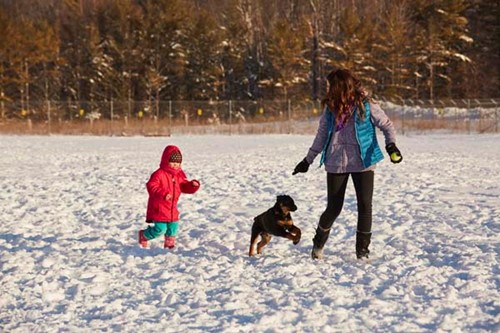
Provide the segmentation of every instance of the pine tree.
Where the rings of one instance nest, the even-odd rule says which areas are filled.
[[[450,96],[450,91],[451,80],[447,72],[458,62],[470,63],[470,58],[460,52],[461,45],[469,43],[471,40],[466,32],[467,20],[462,16],[465,10],[465,6],[462,0],[453,1],[439,0],[441,1],[419,0],[412,3],[415,14],[413,19],[416,23],[415,38],[415,55],[418,68],[417,72],[423,77],[425,92],[428,98],[433,99],[437,97]],[[418,97],[423,97],[420,93]]]
[[[472,46],[463,51],[468,56],[472,59],[473,66],[462,67],[457,70],[456,75],[452,77],[452,81],[456,83],[457,88],[456,95],[462,95],[471,98],[497,97],[500,90],[500,16],[500,4],[498,1],[480,0],[471,0],[465,14],[468,21],[468,30],[473,42]]]
[[[221,60],[223,44],[223,33],[216,21],[210,13],[200,9],[197,16],[190,18],[194,21],[187,27],[186,37],[185,41],[187,49],[185,72],[186,92],[186,98],[192,100],[202,100],[217,99],[223,94],[221,93],[223,82],[223,69],[221,66]]]
[[[221,50],[221,66],[223,82],[221,88],[221,95],[223,99],[246,99],[247,82],[244,61],[245,55],[248,49],[247,34],[247,27],[242,19],[242,14],[238,7],[239,0],[229,0],[226,6],[221,10],[218,18],[223,34],[223,38]]]
[[[386,8],[381,8],[382,13],[379,28],[376,33],[372,51],[374,55],[373,58],[377,72],[378,84],[374,86],[374,92],[377,94],[383,93],[386,97],[396,97],[400,99],[406,97],[412,97],[414,92],[414,72],[412,68],[411,46],[410,31],[412,23],[409,16],[409,9],[406,1],[396,3],[390,2]]]
[[[301,86],[308,81],[308,76],[310,61],[303,57],[308,50],[306,45],[307,37],[303,35],[308,32],[305,22],[300,18],[292,24],[288,19],[284,18],[275,21],[269,32],[268,39],[268,47],[269,61],[272,63],[273,73],[271,81],[273,86],[283,88],[283,99],[287,100],[290,95],[296,97],[300,96],[300,90],[308,91],[304,89],[300,89],[295,94],[293,90],[294,86]]]
[[[147,99],[150,103],[154,101],[158,102],[163,99],[185,99],[184,84],[182,80],[186,63],[187,48],[184,42],[186,33],[185,20],[188,16],[189,8],[181,0],[164,0],[158,1],[146,0],[141,2],[144,21],[138,46],[143,56],[144,62],[142,84],[145,90]],[[146,111],[153,111],[151,105]],[[157,103],[155,113],[159,112]]]

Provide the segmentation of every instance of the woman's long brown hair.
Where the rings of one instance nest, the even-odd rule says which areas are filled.
[[[353,106],[357,106],[358,115],[363,121],[365,116],[365,110],[363,101],[367,99],[368,97],[366,92],[362,86],[360,81],[347,69],[337,69],[328,74],[327,79],[329,86],[326,96],[322,101],[322,107],[326,106],[335,114],[336,122],[343,117],[350,117],[351,107]]]

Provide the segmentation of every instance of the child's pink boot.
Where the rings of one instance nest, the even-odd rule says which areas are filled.
[[[145,231],[141,230],[139,232],[139,239],[138,241],[141,248],[147,248],[148,246],[148,239],[144,236],[144,232]]]
[[[173,249],[175,246],[175,237],[173,236],[165,236],[164,244],[164,248]]]

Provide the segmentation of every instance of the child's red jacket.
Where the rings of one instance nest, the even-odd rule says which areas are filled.
[[[177,208],[177,204],[181,193],[194,193],[199,189],[200,185],[194,183],[194,180],[189,181],[182,169],[174,169],[169,166],[169,158],[175,152],[180,152],[179,148],[175,146],[169,145],[165,149],[162,155],[160,166],[151,176],[147,184],[147,189],[149,194],[146,217],[146,222],[173,222],[179,220],[179,212]]]

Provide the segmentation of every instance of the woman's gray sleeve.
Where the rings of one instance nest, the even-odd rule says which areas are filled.
[[[306,161],[310,164],[312,164],[317,155],[321,153],[328,135],[328,126],[326,116],[326,112],[330,112],[326,107],[323,113],[320,118],[318,127],[316,135],[314,140],[308,152],[306,157]]]
[[[386,145],[390,143],[396,143],[396,136],[394,127],[392,122],[386,114],[382,109],[378,103],[370,102],[371,117],[373,124],[381,130],[384,135],[385,139],[385,143]]]

